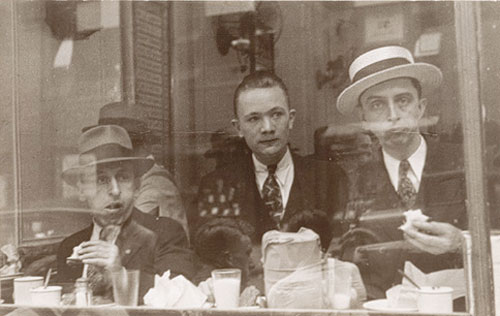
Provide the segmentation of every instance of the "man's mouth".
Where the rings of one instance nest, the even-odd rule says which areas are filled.
[[[278,141],[278,138],[272,138],[274,139],[262,140],[258,143],[260,143],[264,145],[269,145],[273,144]]]
[[[107,210],[111,211],[115,211],[120,210],[123,206],[124,205],[120,202],[113,202],[109,204],[104,208]]]

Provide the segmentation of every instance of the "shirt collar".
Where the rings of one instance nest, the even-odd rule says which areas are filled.
[[[407,159],[411,167],[412,172],[415,174],[417,181],[417,187],[418,189],[421,180],[427,151],[427,145],[425,139],[420,135],[421,140],[419,146],[415,152]],[[384,162],[390,178],[391,182],[395,188],[397,188],[399,176],[399,165],[401,161],[389,155],[386,151],[382,149],[383,157]]]
[[[277,167],[276,172],[279,178],[278,171],[285,169],[293,163],[292,160],[291,154],[289,148],[287,148],[287,150],[282,158],[277,165]],[[255,154],[252,154],[252,158],[256,174],[257,173],[268,173],[267,166],[262,163],[256,158]]]

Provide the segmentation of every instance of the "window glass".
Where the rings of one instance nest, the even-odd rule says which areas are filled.
[[[258,292],[273,308],[346,308],[339,300],[348,298],[350,308],[418,311],[416,288],[397,271],[402,270],[421,286],[453,287],[455,300],[448,311],[465,311],[465,278],[461,240],[462,232],[468,230],[464,160],[464,124],[459,106],[461,101],[454,2],[267,2],[9,1],[0,3],[0,30],[7,37],[0,51],[2,86],[0,139],[4,153],[0,162],[0,220],[1,275],[43,275],[52,267],[54,284],[63,284],[63,294],[73,294],[77,277],[93,278],[95,271],[82,265],[86,252],[109,260],[85,261],[106,271],[138,268],[143,276],[163,273],[182,274],[196,285],[212,276],[211,271],[220,268],[240,268],[242,289],[253,306]],[[482,110],[484,118],[487,197],[492,227],[497,228],[495,212],[500,192],[496,171],[500,165],[500,154],[496,141],[500,117],[495,103],[496,61],[494,50],[482,50],[479,59]],[[496,42],[496,3],[481,4],[481,43]],[[280,294],[289,284],[302,283],[318,296],[287,301]],[[91,284],[98,304],[110,303],[113,297],[111,281]],[[333,293],[333,272],[345,269],[341,276],[351,280],[353,291]],[[155,306],[154,291],[145,298],[147,289],[139,288],[139,303]],[[98,255],[83,242],[91,240],[105,248]],[[276,285],[277,280],[306,265],[307,269]],[[297,248],[285,246],[282,237],[299,239]],[[426,277],[429,273],[452,268],[445,277]],[[157,246],[171,247],[172,252],[154,252]],[[68,295],[63,304],[76,304],[76,297]]]

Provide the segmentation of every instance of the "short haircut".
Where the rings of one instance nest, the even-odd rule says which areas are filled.
[[[195,252],[203,261],[208,262],[219,268],[227,268],[228,266],[221,265],[220,261],[223,257],[224,252],[229,251],[230,245],[235,242],[239,242],[239,238],[245,235],[249,237],[253,236],[254,231],[253,227],[246,221],[239,219],[231,218],[217,217],[209,219],[202,223],[196,231],[193,242]]]
[[[238,86],[235,91],[233,101],[233,108],[235,117],[237,117],[237,107],[238,99],[241,93],[248,90],[262,88],[266,88],[279,87],[284,92],[286,99],[287,105],[290,106],[289,101],[288,89],[282,79],[273,73],[268,71],[257,71],[246,76]]]
[[[328,249],[330,242],[332,238],[332,231],[329,219],[326,213],[320,210],[314,210],[304,210],[292,216],[287,223],[287,231],[292,232],[298,232],[301,227],[309,228],[319,235],[322,248],[325,250]]]

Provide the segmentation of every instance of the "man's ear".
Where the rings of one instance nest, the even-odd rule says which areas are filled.
[[[289,112],[289,129],[292,129],[293,127],[294,122],[296,114],[296,110],[294,109],[290,109]]]
[[[241,132],[239,120],[235,118],[231,120],[231,123],[238,133],[238,134],[241,138],[243,136]]]
[[[425,112],[428,102],[427,98],[420,98],[418,103],[418,107],[420,112],[419,114],[419,118],[420,120],[423,116]]]

